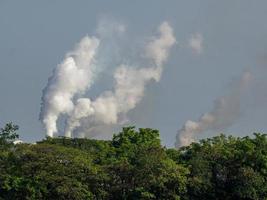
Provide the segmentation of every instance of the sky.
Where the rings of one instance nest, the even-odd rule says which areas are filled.
[[[22,1],[8,0],[0,0],[0,127],[11,120],[20,126],[19,134],[23,141],[32,142],[43,139],[45,135],[45,130],[39,118],[42,94],[55,67],[63,61],[66,53],[72,51],[76,44],[85,36],[95,36],[100,22],[123,24],[126,31],[125,36],[120,40],[116,39],[116,46],[123,50],[118,51],[118,55],[112,51],[103,52],[106,62],[115,63],[117,57],[127,63],[132,61],[140,53],[137,49],[150,37],[155,35],[158,26],[163,22],[168,22],[172,28],[177,42],[171,49],[159,82],[149,83],[146,87],[144,96],[135,108],[127,113],[128,119],[127,123],[139,127],[150,127],[160,130],[163,145],[170,147],[174,146],[177,131],[181,129],[188,120],[197,121],[204,114],[213,110],[214,101],[232,91],[234,81],[248,71],[253,75],[253,84],[242,96],[240,102],[240,112],[238,118],[234,122],[220,130],[209,129],[196,136],[196,140],[216,135],[220,132],[237,136],[250,135],[254,132],[266,132],[267,94],[265,76],[267,72],[267,1],[261,0],[228,0],[220,1],[208,0],[196,1],[168,0],[126,1],[122,0],[110,1],[76,0],[49,0],[45,1],[27,0]],[[107,65],[100,77],[86,94],[96,98],[102,90],[110,89],[110,81],[114,68]]]

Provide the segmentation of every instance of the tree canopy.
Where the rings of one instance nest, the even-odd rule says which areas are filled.
[[[75,200],[92,199],[144,199],[207,200],[211,199],[224,200],[242,199],[246,200],[267,199],[267,138],[265,134],[258,133],[251,137],[245,137],[241,138],[230,136],[221,135],[194,143],[189,146],[178,149],[169,149],[161,145],[159,131],[148,128],[144,128],[137,130],[133,127],[124,127],[120,133],[114,135],[111,141],[97,140],[82,138],[67,138],[63,137],[53,138],[47,138],[34,144],[14,144],[13,141],[18,138],[18,126],[10,123],[0,130],[0,199],[62,199],[66,200],[71,199]]]

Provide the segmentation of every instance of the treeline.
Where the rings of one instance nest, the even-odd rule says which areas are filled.
[[[141,129],[137,130],[133,127],[123,128],[121,132],[114,135],[112,141],[107,141],[73,138],[48,138],[35,144],[14,144],[13,141],[19,136],[15,133],[19,127],[10,123],[0,130],[0,199],[51,199],[74,200],[97,199],[125,199],[208,200],[223,200],[254,199],[262,200],[267,199],[267,138],[265,134],[254,134],[253,138],[247,137],[239,138],[222,135],[200,141],[179,149],[167,149],[160,144],[159,131],[151,129]]]

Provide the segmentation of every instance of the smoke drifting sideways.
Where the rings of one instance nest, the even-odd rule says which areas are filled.
[[[204,114],[196,121],[192,121],[190,120],[186,121],[182,128],[177,132],[176,138],[175,147],[178,148],[182,146],[187,146],[194,142],[197,135],[207,131],[220,131],[225,129],[231,126],[240,116],[240,108],[241,100],[242,96],[250,85],[252,78],[252,74],[247,71],[242,74],[239,80],[235,80],[232,84],[230,93],[215,100],[214,105],[211,111]]]
[[[130,65],[122,63],[115,70],[113,75],[114,81],[113,90],[108,90],[103,92],[95,99],[84,97],[84,93],[88,91],[93,83],[96,76],[97,67],[97,62],[95,59],[100,42],[99,38],[86,36],[82,39],[73,52],[67,54],[65,59],[61,64],[57,66],[49,80],[47,85],[43,92],[42,103],[40,118],[46,130],[46,134],[52,138],[57,132],[57,121],[62,114],[67,115],[64,131],[66,137],[78,136],[79,137],[91,137],[101,133],[107,125],[122,124],[126,121],[125,117],[128,112],[136,107],[143,97],[145,92],[145,88],[148,83],[152,81],[156,82],[160,81],[164,63],[167,59],[171,48],[176,42],[172,28],[167,22],[163,22],[158,28],[158,35],[151,38],[149,42],[144,47],[145,58],[148,60],[149,66]],[[81,97],[83,98],[76,98],[77,94]]]

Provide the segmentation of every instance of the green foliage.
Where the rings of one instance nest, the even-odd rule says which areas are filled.
[[[94,165],[91,158],[87,153],[77,149],[47,144],[31,145],[27,145],[18,145],[14,151],[10,153],[8,157],[1,163],[1,171],[5,171],[5,173],[1,173],[0,179],[1,187],[0,194],[6,199],[90,199],[103,193],[101,183],[104,182],[97,177],[101,175],[101,169]]]
[[[95,164],[99,164],[101,165],[110,161],[108,160],[112,158],[114,154],[113,150],[111,147],[111,141],[98,140],[82,138],[68,138],[64,137],[52,138],[48,137],[44,140],[36,143],[41,144],[48,144],[57,145],[79,149],[83,151],[88,152],[91,156]]]
[[[255,134],[255,138],[252,139],[248,137],[240,138],[228,137],[221,135],[213,138],[200,141],[200,143],[194,143],[187,147],[181,150],[180,159],[189,168],[190,172],[188,179],[188,191],[189,199],[252,199],[265,199],[267,196],[267,178],[266,174],[267,166],[267,140],[266,135]]]
[[[2,148],[6,146],[10,146],[7,144],[11,144],[15,139],[19,138],[19,136],[16,132],[19,128],[19,126],[18,125],[14,125],[12,122],[5,124],[5,127],[0,129],[0,148]]]
[[[109,141],[96,140],[81,138],[48,138],[35,144],[21,144],[13,145],[13,141],[18,137],[17,133],[18,127],[9,122],[0,132],[1,149],[0,154],[0,199],[62,199],[66,200],[101,199],[130,199],[207,200],[211,199],[222,200],[233,200],[237,199],[250,200],[262,200],[267,199],[267,136],[263,134],[254,134],[253,138],[246,137],[242,138],[227,137],[222,135],[207,139],[180,149],[167,149],[161,146],[158,131],[151,129],[141,129],[137,130],[133,127],[125,127]]]
[[[115,153],[116,159],[114,163],[111,163],[108,168],[112,181],[110,185],[115,195],[110,198],[112,199],[180,199],[180,195],[184,194],[186,190],[186,178],[187,170],[170,159],[160,144],[159,133],[157,130],[147,129],[139,129],[139,132],[135,131],[134,127],[123,128],[123,131],[113,137],[112,144],[115,149]]]

